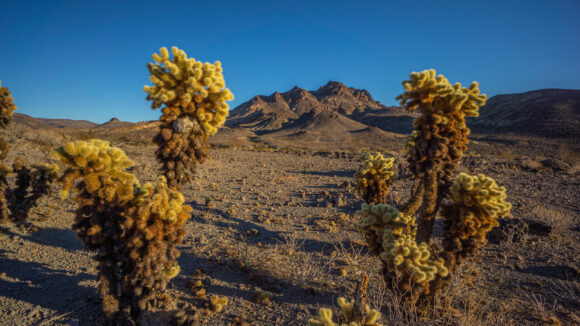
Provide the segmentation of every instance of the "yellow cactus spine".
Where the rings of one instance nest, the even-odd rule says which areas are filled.
[[[125,170],[133,164],[124,151],[115,147],[111,147],[109,142],[96,139],[86,141],[78,141],[65,144],[54,151],[53,156],[69,166],[60,178],[64,192],[68,193],[73,188],[77,195],[76,201],[79,205],[73,227],[87,249],[98,251],[97,259],[99,263],[98,279],[105,312],[113,322],[123,324],[134,324],[148,307],[155,302],[159,305],[167,304],[171,297],[164,292],[169,281],[181,271],[176,261],[180,254],[176,248],[185,236],[184,224],[190,216],[191,207],[184,205],[183,195],[177,191],[168,187],[165,177],[160,176],[155,186],[150,184],[140,185],[135,176]]]
[[[147,99],[152,101],[152,108],[162,108],[163,114],[160,119],[162,123],[160,131],[154,140],[159,146],[157,153],[158,159],[164,163],[163,172],[167,178],[170,186],[174,187],[189,182],[196,167],[196,163],[202,163],[208,156],[208,137],[213,136],[224,123],[229,113],[229,106],[226,102],[233,100],[233,94],[226,88],[222,72],[221,62],[217,61],[213,64],[199,62],[192,58],[188,58],[184,51],[174,46],[171,50],[172,58],[167,48],[161,47],[159,54],[155,53],[152,58],[156,62],[147,64],[153,86],[144,86],[144,91],[148,94]]]
[[[355,174],[354,179],[357,192],[362,196],[364,201],[371,204],[385,203],[391,185],[394,179],[394,173],[392,170],[394,158],[384,158],[380,152],[373,153],[365,152],[360,157],[362,164]]]

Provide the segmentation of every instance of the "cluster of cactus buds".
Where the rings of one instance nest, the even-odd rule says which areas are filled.
[[[380,152],[372,153],[366,152],[360,155],[360,159],[363,165],[355,172],[354,178],[356,190],[362,197],[365,202],[373,204],[382,203],[386,203],[386,198],[390,190],[391,184],[394,178],[394,173],[392,170],[394,158],[384,158]]]
[[[309,318],[308,322],[308,326],[382,326],[378,322],[381,318],[380,312],[365,305],[365,314],[362,319],[362,321],[355,321],[353,317],[353,309],[355,305],[355,301],[353,300],[349,301],[343,297],[339,297],[337,301],[342,313],[338,318],[339,320],[337,324],[333,320],[333,311],[328,308],[320,308],[317,316]]]
[[[505,201],[506,195],[504,187],[499,187],[493,179],[482,174],[473,177],[462,172],[454,179],[447,197],[448,202],[443,205],[442,212],[444,219],[444,235],[443,246],[448,264],[452,270],[466,258],[475,256],[479,248],[486,244],[486,234],[494,227],[498,226],[497,218],[509,215],[511,204]]]
[[[77,230],[78,236],[83,242],[86,249],[97,251],[99,288],[103,298],[104,311],[111,320],[120,325],[132,325],[138,322],[142,312],[151,306],[167,304],[170,299],[165,290],[169,280],[180,272],[176,261],[180,254],[176,247],[182,240],[185,234],[184,225],[190,215],[191,207],[184,205],[184,198],[181,193],[168,187],[165,178],[160,176],[155,186],[150,184],[140,185],[134,175],[124,170],[134,164],[121,149],[113,147],[107,142],[96,139],[85,141],[78,141],[69,143],[56,149],[53,156],[69,166],[60,178],[63,189],[62,195],[66,196],[73,186],[74,181],[80,180],[74,188],[78,205],[73,229]]]
[[[162,47],[159,54],[153,54],[154,63],[148,63],[148,68],[153,86],[145,86],[144,90],[148,93],[147,99],[152,101],[152,108],[162,108],[160,132],[155,136],[155,141],[159,146],[156,157],[164,164],[163,173],[166,177],[170,186],[175,187],[190,181],[195,170],[197,163],[202,163],[208,156],[209,142],[208,137],[214,135],[219,127],[223,125],[229,113],[229,105],[225,102],[233,100],[233,94],[225,86],[221,64],[218,60],[214,64],[199,62],[192,58],[188,58],[184,51],[174,47],[170,50],[173,56],[171,59],[168,49]]]
[[[384,204],[363,204],[362,209],[356,212],[362,219],[357,222],[355,226],[365,237],[370,248],[377,253],[384,263],[389,276],[394,275],[401,290],[407,291],[413,284],[420,286],[425,294],[429,292],[430,283],[437,278],[444,278],[449,274],[442,258],[432,259],[427,242],[419,244],[415,241],[416,232],[415,217],[404,215],[395,208]]]
[[[12,222],[24,222],[28,216],[31,209],[36,206],[39,199],[50,192],[52,182],[56,180],[58,176],[58,166],[51,164],[43,164],[33,165],[32,168],[27,167],[25,162],[18,157],[14,162],[12,168],[0,162],[0,224]],[[11,92],[5,87],[0,87],[0,129],[5,129],[11,120],[13,112],[17,109],[13,102]],[[6,158],[9,146],[0,133],[0,161]],[[15,189],[10,189],[7,179],[10,174],[16,174]]]

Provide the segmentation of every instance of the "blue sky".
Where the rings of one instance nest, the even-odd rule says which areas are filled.
[[[139,1],[47,1],[1,0],[0,5],[0,81],[12,91],[19,112],[38,117],[84,119],[102,123],[113,117],[128,121],[156,120],[161,112],[151,110],[142,86],[149,83],[146,64],[161,46],[177,46],[199,61],[222,61],[226,84],[237,98],[229,104],[233,108],[256,95],[288,90],[296,85],[309,90],[316,89],[330,80],[341,81],[348,86],[367,89],[378,100],[388,105],[396,104],[395,97],[402,92],[401,83],[411,72],[434,68],[454,82],[469,83],[473,80],[479,81],[481,90],[488,95],[519,92],[543,88],[561,88],[580,89],[580,1],[411,1],[339,1]]]

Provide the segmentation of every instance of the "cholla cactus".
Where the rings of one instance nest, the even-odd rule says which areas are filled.
[[[424,293],[429,293],[429,283],[439,278],[448,276],[448,271],[444,264],[443,259],[432,259],[426,242],[419,244],[415,241],[415,217],[402,214],[397,209],[384,204],[371,205],[363,204],[362,209],[356,213],[363,218],[357,222],[355,226],[365,237],[370,248],[377,252],[385,264],[387,272],[395,275],[402,290],[408,290],[412,282],[422,287]]]
[[[465,117],[477,117],[479,108],[486,103],[486,96],[480,93],[478,84],[474,82],[467,89],[458,83],[452,86],[443,75],[436,76],[435,70],[427,70],[420,73],[412,73],[409,80],[403,82],[405,92],[398,97],[402,106],[411,111],[418,111],[422,114],[413,122],[415,129],[408,139],[407,146],[410,168],[415,177],[409,201],[399,209],[383,205],[364,205],[358,213],[362,218],[355,226],[362,233],[371,249],[380,256],[384,263],[384,277],[388,284],[396,285],[403,290],[411,289],[410,302],[428,298],[425,294],[434,293],[449,281],[450,275],[466,257],[473,257],[485,241],[486,233],[498,224],[495,218],[507,215],[511,205],[505,201],[505,188],[497,186],[493,180],[483,175],[473,177],[462,173],[452,182],[452,174],[467,147],[469,130],[465,123]],[[441,206],[445,221],[444,229],[443,251],[434,259],[429,249],[436,214]]]
[[[164,163],[163,172],[167,178],[169,185],[174,187],[189,182],[198,162],[201,163],[207,158],[209,145],[208,136],[214,135],[219,127],[223,125],[229,113],[229,105],[225,102],[233,100],[233,94],[225,86],[221,64],[218,60],[213,64],[200,62],[186,56],[185,52],[174,46],[171,51],[174,58],[170,58],[167,48],[162,47],[159,54],[153,54],[154,63],[147,64],[153,86],[145,86],[144,90],[148,93],[147,99],[153,101],[152,109],[161,108],[163,113],[160,119],[162,123],[160,131],[154,140],[159,146],[157,156],[160,161]]]
[[[373,153],[365,152],[360,157],[363,165],[355,172],[354,179],[357,192],[362,196],[364,201],[371,204],[385,203],[387,195],[390,190],[390,186],[394,178],[394,173],[392,170],[394,158],[384,158],[380,152]]]
[[[14,162],[12,168],[0,162],[0,224],[12,222],[24,222],[28,216],[31,209],[36,205],[39,198],[50,192],[50,185],[57,177],[58,166],[41,163],[37,165],[33,165],[31,170],[22,159],[17,158]],[[0,87],[0,129],[5,129],[11,120],[13,112],[17,109],[13,102],[13,99],[9,90],[5,87]],[[5,159],[9,146],[0,133],[0,160]],[[16,189],[10,189],[7,180],[8,176],[14,173],[16,174]]]
[[[354,300],[348,301],[344,297],[339,297],[337,301],[343,315],[339,317],[339,322],[335,323],[333,320],[333,313],[331,309],[325,308],[319,309],[318,316],[309,318],[308,325],[313,326],[382,326],[378,322],[381,318],[380,312],[365,305],[365,310],[366,314],[363,318],[362,322],[357,322],[353,320],[353,309],[355,304]]]
[[[169,296],[164,294],[168,281],[179,273],[179,267],[176,260],[180,254],[176,247],[182,240],[185,234],[183,227],[190,215],[191,207],[184,205],[184,198],[182,194],[168,187],[164,177],[159,177],[156,186],[150,184],[140,185],[136,177],[124,170],[134,164],[121,149],[110,146],[108,142],[96,139],[85,141],[75,141],[58,148],[53,154],[57,158],[69,166],[60,179],[63,189],[62,195],[66,196],[76,180],[80,180],[74,188],[78,205],[73,229],[77,230],[78,236],[84,243],[86,249],[97,251],[99,288],[102,295],[105,312],[110,319],[121,324],[132,324],[139,319],[141,313],[154,303],[167,303]]]
[[[14,163],[11,172],[16,173],[16,188],[7,191],[9,202],[10,214],[8,219],[4,219],[4,221],[17,222],[24,222],[28,216],[31,209],[36,206],[38,200],[43,196],[49,194],[51,189],[51,185],[58,177],[58,166],[55,164],[49,164],[41,163],[28,168],[23,160],[17,158]]]
[[[7,178],[12,171],[9,167],[0,162],[0,223],[7,223],[10,219],[9,202],[6,195],[10,189],[7,182]],[[0,129],[4,130],[10,121],[13,111],[17,109],[13,102],[14,101],[8,88],[1,86],[1,80],[0,83]],[[0,160],[2,160],[6,157],[9,147],[8,143],[4,139],[2,134],[0,132]]]
[[[493,179],[482,174],[471,176],[461,172],[452,183],[448,197],[449,202],[443,205],[442,214],[445,220],[443,245],[449,267],[453,269],[467,257],[472,257],[476,255],[478,249],[486,243],[486,234],[494,227],[498,226],[497,218],[509,215],[511,204],[505,201],[506,195],[504,187],[499,187]]]
[[[408,160],[417,183],[413,190],[410,202],[401,210],[407,214],[413,214],[421,206],[417,239],[422,242],[430,240],[437,207],[446,193],[454,170],[467,147],[469,130],[465,123],[465,116],[477,117],[479,107],[485,104],[487,97],[480,94],[479,86],[475,81],[467,88],[463,87],[458,83],[452,86],[443,75],[436,76],[435,70],[427,70],[420,73],[415,72],[410,75],[410,80],[402,82],[406,92],[397,97],[403,107],[411,111],[418,111],[422,114],[413,122],[415,129],[411,139]]]
[[[11,92],[6,87],[2,87],[0,82],[0,129],[5,129],[11,120],[12,114],[17,108],[14,104],[14,100],[11,95]],[[6,156],[9,146],[0,133],[0,160],[3,160]]]

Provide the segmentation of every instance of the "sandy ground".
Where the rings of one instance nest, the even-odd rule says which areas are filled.
[[[561,160],[546,161],[535,152],[504,151],[512,144],[488,142],[480,140],[466,156],[460,170],[475,173],[486,173],[508,188],[508,199],[513,203],[512,218],[545,222],[552,229],[547,234],[531,233],[520,243],[488,243],[477,261],[466,265],[465,273],[470,275],[455,282],[449,294],[458,296],[459,303],[453,311],[435,315],[430,321],[416,320],[417,316],[398,308],[380,281],[380,260],[368,253],[361,238],[353,229],[354,214],[362,202],[348,189],[358,163],[357,156],[349,153],[277,152],[217,147],[211,151],[211,159],[199,168],[197,182],[184,188],[183,193],[195,212],[186,227],[187,235],[181,247],[181,274],[172,281],[171,293],[177,297],[181,309],[190,312],[201,303],[185,285],[199,268],[207,275],[206,292],[229,298],[229,303],[222,313],[205,317],[201,323],[207,325],[228,325],[236,320],[258,325],[301,325],[322,306],[336,308],[336,297],[351,297],[363,271],[370,274],[369,303],[383,313],[385,324],[507,324],[523,325],[561,322],[571,325],[580,323],[580,287],[578,277],[580,262],[580,198],[579,189],[580,179],[575,152]],[[0,325],[101,325],[105,323],[96,289],[96,265],[91,252],[84,251],[71,228],[74,211],[73,199],[60,200],[56,192],[41,200],[28,219],[39,229],[34,232],[7,225],[0,229]],[[114,144],[125,149],[136,165],[132,170],[142,182],[156,180],[158,166],[153,155],[154,147]],[[19,155],[29,162],[51,161],[46,143],[15,139],[7,163]],[[395,203],[402,203],[407,198],[411,181],[403,166],[398,165],[399,178],[393,189],[391,199]],[[257,287],[274,293],[270,304],[256,302],[255,294]],[[147,317],[151,324],[167,315],[159,311]],[[392,153],[401,165],[401,153]]]

